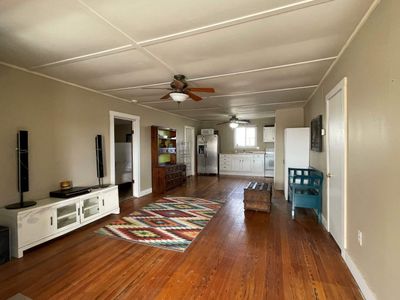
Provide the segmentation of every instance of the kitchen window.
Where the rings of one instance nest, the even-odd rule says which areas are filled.
[[[239,127],[235,129],[234,130],[234,136],[235,148],[256,148],[257,146],[257,127],[249,126],[242,126],[244,127]]]

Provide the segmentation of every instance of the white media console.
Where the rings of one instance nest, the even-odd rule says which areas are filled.
[[[118,214],[120,211],[119,207],[118,186],[108,186],[110,187],[95,190],[89,193],[75,197],[66,199],[54,198],[49,198],[38,200],[35,206],[19,209],[11,210],[3,208],[0,209],[0,224],[10,228],[11,236],[11,252],[12,256],[19,258],[23,256],[23,251],[69,232],[110,214]]]

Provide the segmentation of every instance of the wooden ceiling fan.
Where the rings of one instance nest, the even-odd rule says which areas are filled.
[[[173,100],[177,102],[182,102],[189,98],[195,101],[199,101],[203,99],[203,98],[193,93],[194,92],[198,92],[215,93],[215,88],[189,87],[185,75],[179,74],[174,76],[174,78],[170,85],[170,88],[145,88],[148,89],[160,89],[171,90],[167,94],[159,99],[167,99],[171,98]]]
[[[236,128],[241,124],[249,124],[250,122],[250,120],[237,119],[236,115],[232,115],[230,119],[227,121],[219,123],[216,125],[228,124],[229,122],[229,126],[232,128]]]

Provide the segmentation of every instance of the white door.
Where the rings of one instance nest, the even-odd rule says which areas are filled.
[[[194,128],[189,126],[185,126],[185,130],[184,143],[185,141],[184,150],[184,162],[186,166],[186,172],[187,176],[191,176],[195,175],[195,168],[194,170],[195,162],[195,130]]]
[[[328,229],[342,251],[346,248],[346,240],[345,236],[346,228],[346,217],[345,213],[346,203],[346,141],[347,137],[346,116],[346,85],[347,81],[345,77],[326,97],[327,107],[327,185],[328,207]]]

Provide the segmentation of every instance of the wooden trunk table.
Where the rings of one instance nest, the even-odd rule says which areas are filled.
[[[271,208],[271,198],[272,184],[256,182],[250,182],[244,190],[244,210],[253,210],[257,211],[270,212]]]

